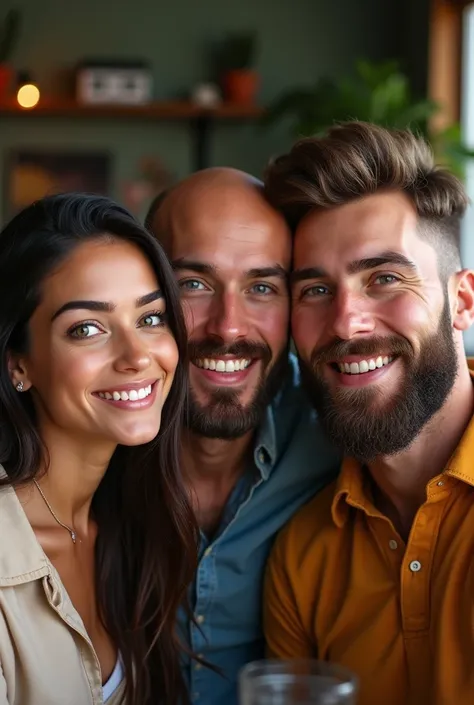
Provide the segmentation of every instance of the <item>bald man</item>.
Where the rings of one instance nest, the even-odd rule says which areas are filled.
[[[289,299],[287,276],[291,261],[291,236],[283,219],[264,199],[261,183],[244,173],[229,169],[211,169],[196,173],[153,202],[145,224],[163,244],[174,268],[181,291],[189,336],[190,411],[182,441],[182,466],[201,529],[200,561],[191,598],[196,624],[180,621],[190,648],[221,670],[220,674],[199,665],[185,665],[192,705],[237,705],[237,673],[245,663],[265,656],[260,614],[264,565],[276,533],[295,511],[335,476],[340,458],[322,435],[300,386],[296,362],[289,352]]]

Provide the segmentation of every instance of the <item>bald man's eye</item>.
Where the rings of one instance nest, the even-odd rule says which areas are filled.
[[[187,279],[179,281],[179,285],[182,290],[186,292],[190,292],[206,290],[207,288],[201,281],[194,279]]]
[[[256,283],[251,287],[250,291],[255,294],[260,295],[267,295],[271,294],[275,292],[274,288],[268,284],[262,283]]]

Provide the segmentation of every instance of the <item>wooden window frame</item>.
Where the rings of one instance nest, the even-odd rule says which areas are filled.
[[[434,117],[432,125],[434,129],[438,130],[460,120],[461,102],[462,41],[463,37],[462,21],[464,8],[473,0],[432,0],[430,16],[430,27],[428,73],[428,91],[429,97],[439,103],[443,109]]]

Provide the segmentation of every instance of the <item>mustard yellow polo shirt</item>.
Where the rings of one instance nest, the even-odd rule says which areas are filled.
[[[277,539],[268,565],[265,593],[265,630],[270,655],[281,658],[316,657],[343,665],[359,675],[361,687],[358,705],[474,705],[474,421],[470,422],[460,444],[444,472],[427,483],[426,501],[417,512],[407,544],[403,541],[391,523],[373,505],[365,474],[358,463],[349,459],[344,461],[339,478],[297,513]]]

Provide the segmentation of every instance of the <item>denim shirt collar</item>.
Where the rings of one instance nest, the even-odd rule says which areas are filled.
[[[265,410],[261,425],[256,435],[254,449],[254,459],[255,465],[259,472],[262,480],[266,481],[269,477],[278,459],[278,453],[273,405],[268,405]]]
[[[298,364],[296,358],[290,354],[288,367],[284,376],[281,387],[273,400],[266,408],[259,428],[255,436],[254,453],[254,463],[262,480],[266,481],[270,476],[279,459],[288,440],[289,429],[283,418],[290,407],[301,403],[302,399],[294,400],[294,389],[300,385],[300,376]],[[277,418],[281,421],[277,425]]]

